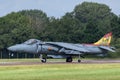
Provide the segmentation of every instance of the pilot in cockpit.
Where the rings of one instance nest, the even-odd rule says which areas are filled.
[[[42,43],[42,41],[35,39],[30,39],[26,41],[25,40],[24,44],[29,44],[27,45],[36,43],[39,43],[37,44]]]

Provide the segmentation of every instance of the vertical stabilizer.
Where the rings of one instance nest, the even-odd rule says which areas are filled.
[[[97,45],[100,45],[109,46],[111,41],[112,36],[112,32],[108,33],[101,38],[100,40],[93,44]]]

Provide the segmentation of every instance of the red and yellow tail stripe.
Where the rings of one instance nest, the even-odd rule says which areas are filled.
[[[112,32],[111,32],[109,33],[108,33],[102,37],[99,41],[95,42],[94,45],[100,45],[109,46],[111,41],[112,36]]]

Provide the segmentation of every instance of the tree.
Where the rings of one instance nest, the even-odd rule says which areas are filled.
[[[41,36],[42,32],[44,29],[46,25],[47,22],[48,24],[48,18],[46,14],[39,10],[24,10],[22,11],[14,13],[16,12],[12,12],[12,13],[7,15],[4,17],[0,18],[0,47],[1,49],[9,46],[13,44],[20,43],[31,38],[39,38],[37,37]]]
[[[111,20],[112,20],[114,15],[111,11],[111,10],[108,6],[104,4],[100,4],[91,2],[83,2],[83,3],[78,5],[75,7],[73,12],[72,13],[74,18],[80,21],[78,22],[81,23],[82,23],[81,30],[83,33],[84,31],[84,37],[83,35],[84,41],[88,42],[97,41],[97,39],[98,39],[108,32],[111,32],[112,28],[111,24]],[[93,38],[90,36],[93,36],[93,35],[97,38]],[[84,38],[88,37],[87,38],[87,39]],[[87,34],[86,32],[87,30]],[[92,40],[89,40],[90,39]]]

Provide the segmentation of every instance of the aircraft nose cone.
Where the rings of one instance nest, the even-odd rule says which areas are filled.
[[[37,52],[37,48],[36,45],[32,45],[20,44],[16,44],[18,45],[14,45],[7,48],[9,51],[16,52],[25,52],[32,53],[37,53],[36,50]]]
[[[7,48],[9,51],[18,52],[16,51],[21,51],[22,48],[23,50],[23,46],[19,44],[17,44],[12,46],[11,46]]]
[[[16,51],[16,47],[15,46],[11,46],[7,48],[9,51]]]
[[[11,47],[8,47],[7,50],[11,51]]]

